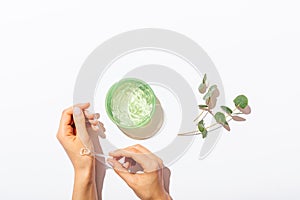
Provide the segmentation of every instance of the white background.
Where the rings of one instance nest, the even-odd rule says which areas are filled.
[[[300,92],[299,85],[300,20],[299,1],[257,0],[166,1],[96,1],[60,0],[44,1],[38,0],[16,1],[0,1],[0,135],[0,199],[26,199],[35,200],[71,199],[73,176],[71,164],[55,137],[61,111],[72,104],[72,96],[75,79],[83,61],[93,49],[112,36],[131,29],[150,27],[170,29],[186,35],[201,45],[213,60],[223,80],[228,104],[238,93],[245,93],[249,98],[253,111],[244,124],[234,124],[230,134],[224,133],[216,148],[209,157],[201,161],[197,160],[202,141],[199,137],[185,156],[172,166],[171,193],[174,199],[236,200],[271,199],[286,199],[293,200],[300,199],[300,158],[300,134],[298,129]],[[104,199],[135,199],[132,191],[112,171],[108,171],[105,181],[104,192]]]

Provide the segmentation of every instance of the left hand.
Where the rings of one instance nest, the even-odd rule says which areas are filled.
[[[104,129],[103,124],[97,120],[100,116],[99,114],[90,114],[84,110],[88,108],[90,104],[88,102],[83,104],[78,104],[73,107],[70,107],[64,110],[62,114],[60,123],[59,128],[57,134],[57,138],[64,148],[73,165],[75,172],[80,172],[90,170],[94,167],[94,157],[90,156],[81,156],[80,152],[82,148],[85,148],[84,144],[89,146],[89,148],[93,148],[92,141],[91,141],[88,133],[87,128],[92,127],[95,129],[98,129],[96,127]]]

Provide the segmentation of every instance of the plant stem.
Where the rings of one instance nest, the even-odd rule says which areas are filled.
[[[193,131],[177,134],[180,135],[184,135],[197,132],[199,131],[197,130]]]
[[[203,114],[204,110],[202,110],[202,112],[193,120],[194,122],[198,120],[201,116]]]
[[[208,131],[209,132],[216,130],[223,127],[222,125],[219,126],[213,129]],[[232,120],[232,119],[232,118],[227,121],[228,122]]]
[[[190,136],[202,134],[197,130],[194,131],[192,131],[183,133],[179,133],[178,136]],[[194,120],[195,123],[202,115],[206,110],[202,110],[202,111]],[[202,119],[204,119],[207,115],[209,112],[214,118],[214,116],[211,110],[207,110],[207,111],[203,117]],[[216,123],[212,124],[209,126],[205,128],[208,129],[209,129],[219,124],[220,123]],[[220,125],[220,126],[214,129],[210,130],[207,131],[210,132],[218,129],[222,127],[222,125]],[[234,108],[232,112],[236,111],[237,109],[237,107]],[[231,117],[231,116],[230,115],[226,115],[226,118]],[[228,122],[232,120],[232,118],[230,118],[230,119],[226,121]]]
[[[233,113],[233,114],[237,115],[241,114],[245,114],[241,112],[237,112],[239,113]]]
[[[236,106],[232,111],[233,114],[238,108]]]
[[[192,136],[202,134],[198,132],[200,131],[194,131],[192,132],[185,133],[179,134],[177,135],[179,136]],[[187,134],[190,133],[192,134]]]
[[[205,128],[208,129],[215,126],[219,124],[219,122],[218,124],[217,122]],[[227,115],[226,118],[231,117],[230,115]],[[229,122],[232,118],[228,120],[226,121]]]
[[[210,131],[210,132],[218,129],[224,127],[221,125],[211,130]]]

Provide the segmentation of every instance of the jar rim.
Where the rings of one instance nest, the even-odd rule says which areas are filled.
[[[139,128],[144,126],[149,123],[151,119],[154,114],[156,106],[156,97],[152,89],[149,84],[142,80],[135,78],[124,78],[113,84],[108,91],[106,96],[105,103],[106,112],[107,112],[109,118],[118,126],[124,128]],[[151,97],[152,103],[151,101],[152,107],[152,109],[150,115],[147,117],[141,122],[136,125],[132,126],[127,126],[123,124],[122,124],[115,119],[112,113],[111,107],[111,103],[112,97],[117,89],[118,89],[118,87],[128,82],[132,82],[140,84],[143,86],[147,88]]]

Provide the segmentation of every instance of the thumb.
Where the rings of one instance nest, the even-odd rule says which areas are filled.
[[[109,163],[116,173],[117,174],[129,185],[130,185],[132,176],[133,175],[129,173],[127,169],[123,167],[121,163],[114,159],[110,158],[108,158],[107,161]]]
[[[73,110],[73,117],[75,124],[76,129],[76,133],[80,140],[83,144],[85,146],[91,150],[90,139],[89,135],[86,128],[86,124],[85,117],[82,110],[78,107],[74,107]]]

